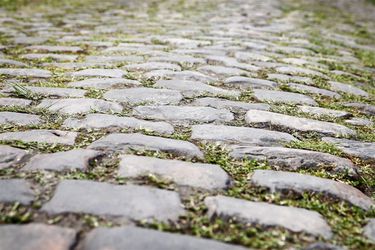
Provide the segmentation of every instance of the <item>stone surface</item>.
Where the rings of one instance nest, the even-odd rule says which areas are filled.
[[[283,103],[290,104],[303,104],[313,106],[317,106],[318,104],[310,97],[305,95],[294,93],[281,91],[263,90],[258,89],[254,89],[254,97],[260,101],[267,102]]]
[[[88,170],[89,164],[97,158],[103,155],[102,153],[97,151],[84,149],[76,149],[64,152],[60,152],[49,154],[39,154],[31,158],[27,164],[22,169],[27,171],[38,170],[50,170],[54,171],[75,170],[79,169],[80,170]]]
[[[325,142],[331,143],[335,145],[345,153],[351,156],[357,157],[362,159],[366,161],[375,161],[375,143],[367,142],[363,142],[345,139],[341,139],[329,137],[325,137],[321,139]]]
[[[37,125],[41,123],[41,121],[40,117],[41,116],[22,113],[10,112],[0,112],[0,125],[16,125],[20,126]]]
[[[345,120],[345,123],[356,126],[374,126],[375,123],[370,120],[362,118],[357,118],[355,117],[347,120]]]
[[[32,46],[26,47],[27,50],[35,51],[54,52],[68,52],[75,53],[84,51],[79,47],[75,46],[57,46],[49,45],[51,46],[45,45],[36,45]]]
[[[365,97],[369,96],[369,94],[363,90],[351,85],[338,82],[329,81],[328,83],[329,83],[332,90],[337,91],[343,92],[349,94],[359,96],[365,96]]]
[[[342,248],[342,247],[327,243],[320,242],[311,244],[306,248],[303,249],[305,250],[347,250],[347,248]]]
[[[85,69],[87,70],[83,70],[75,72],[71,74],[74,77],[103,77],[118,78],[122,78],[126,73],[127,72],[117,69]]]
[[[22,58],[30,60],[42,60],[51,59],[55,61],[62,62],[70,61],[74,61],[79,57],[75,55],[57,54],[48,53],[46,54],[26,54],[22,55]]]
[[[64,228],[57,226],[33,223],[26,225],[0,225],[0,249],[35,250],[68,250],[72,248],[75,243],[76,239],[76,230],[68,228]]]
[[[84,98],[74,98],[76,99],[68,98],[64,99],[45,99],[36,107],[43,108],[47,109],[52,112],[56,112],[69,115],[76,114],[83,114],[93,112],[109,113],[112,112],[121,112],[123,108],[121,105],[114,102],[111,102],[98,99]]]
[[[332,237],[332,232],[329,226],[319,213],[300,208],[281,206],[260,202],[254,202],[238,199],[222,196],[213,196],[205,198],[204,202],[208,208],[208,214],[210,217],[215,216],[226,218],[230,217],[234,217],[238,220],[248,223],[258,224],[265,227],[272,226],[276,226],[285,228],[293,232],[305,232],[310,234],[328,239]]]
[[[314,169],[325,168],[329,172],[331,168],[335,172],[350,173],[348,174],[357,175],[357,170],[353,163],[350,160],[325,153],[313,151],[280,147],[265,147],[243,146],[232,146],[230,156],[239,159],[246,158],[251,160],[266,161],[271,165],[283,169],[297,170],[300,169]]]
[[[346,201],[365,210],[368,210],[375,206],[375,202],[370,198],[357,189],[347,184],[328,179],[298,173],[278,171],[266,170],[255,170],[255,171],[251,178],[251,183],[254,185],[269,188],[271,192],[280,191],[292,191],[298,193],[310,192],[320,194],[328,195],[337,198],[337,199]]]
[[[306,106],[299,106],[298,109],[303,112],[315,116],[319,117],[323,116],[327,116],[335,118],[347,118],[353,115],[345,111],[335,110],[325,108]]]
[[[32,101],[30,100],[18,98],[0,98],[0,106],[3,107],[26,107],[30,105],[31,105]]]
[[[44,204],[41,209],[49,214],[76,213],[84,213],[103,216],[116,217],[121,217],[133,220],[151,220],[155,219],[160,221],[175,220],[184,213],[180,199],[176,192],[168,191],[145,186],[127,185],[116,185],[91,181],[79,180],[64,180],[59,183],[57,187],[54,195],[51,200]]]
[[[241,89],[272,89],[278,86],[279,85],[275,82],[271,81],[262,79],[252,78],[240,76],[233,76],[235,77],[230,77],[226,79],[225,79],[224,83],[226,86],[230,86],[237,87]]]
[[[209,107],[180,106],[138,106],[133,109],[133,114],[138,117],[145,119],[161,120],[178,121],[208,122],[215,122],[213,121],[222,122],[227,122],[233,120],[234,118],[233,114],[229,111],[224,109],[217,109]]]
[[[339,99],[342,96],[337,93],[329,90],[310,86],[308,86],[301,84],[291,83],[286,84],[291,88],[296,90],[300,92],[309,93],[327,97]]]
[[[6,145],[0,145],[0,169],[2,169],[10,167],[16,164],[21,162],[24,157],[27,156],[28,153],[26,151],[16,148],[11,147]]]
[[[204,97],[206,98],[200,98],[195,100],[192,104],[193,105],[200,106],[204,106],[211,107],[219,109],[227,109],[234,112],[252,110],[252,109],[259,110],[268,110],[270,109],[270,105],[261,103],[251,103],[235,101],[232,101],[224,99],[213,98],[209,97]]]
[[[360,111],[365,114],[371,115],[375,115],[375,105],[373,105],[362,103],[345,103],[344,106],[348,107],[352,107],[356,108]]]
[[[368,239],[374,243],[375,243],[375,219],[370,219],[368,223],[365,227],[364,230],[364,234]]]
[[[128,227],[106,228],[98,228],[90,232],[85,239],[83,243],[83,250],[102,250],[106,249],[117,250],[127,249],[136,250],[143,250],[151,247],[154,250],[192,250],[196,249],[215,250],[244,250],[248,248],[226,244],[217,241],[184,235],[162,232],[154,230],[140,228],[127,226]]]
[[[57,144],[74,145],[76,138],[78,134],[74,132],[63,131],[57,130],[46,130],[40,129],[42,130],[33,130],[18,132],[6,132],[0,134],[0,140],[7,141],[13,141],[34,142],[40,143]]]
[[[0,202],[3,203],[13,203],[17,202],[24,205],[28,205],[32,203],[34,201],[35,197],[34,191],[31,188],[31,187],[30,183],[22,179],[4,179],[0,180]]]
[[[49,78],[53,75],[52,74],[51,72],[47,70],[37,69],[33,69],[9,68],[0,68],[0,75],[3,75],[17,77],[23,77],[42,78]]]
[[[67,128],[80,129],[84,128],[87,129],[98,129],[98,130],[106,128],[125,128],[138,129],[157,132],[163,134],[173,134],[174,130],[173,126],[168,123],[164,122],[160,122],[148,121],[138,119],[131,117],[122,117],[113,115],[99,114],[88,114],[85,118],[81,119],[77,118],[69,118],[64,121],[63,127]]]
[[[140,150],[160,151],[169,153],[190,158],[196,157],[198,158],[202,158],[203,154],[198,147],[191,143],[186,141],[170,139],[154,136],[148,136],[137,133],[133,134],[111,134],[96,141],[91,144],[89,148],[93,149],[102,150],[117,151]]]
[[[91,88],[103,89],[116,88],[124,88],[130,86],[136,86],[141,85],[141,83],[135,80],[131,80],[122,78],[90,78],[83,80],[69,83],[68,86],[72,87]]]
[[[133,105],[140,104],[158,104],[162,105],[171,104],[177,104],[181,101],[183,97],[179,91],[165,89],[143,88],[131,88],[133,89],[111,90],[104,94],[104,99],[111,100],[115,101],[128,103]]]
[[[35,94],[46,96],[54,98],[59,97],[84,97],[84,96],[86,92],[85,90],[74,89],[66,88],[62,88],[42,87],[26,87],[28,90]]]
[[[151,174],[159,176],[166,180],[170,180],[179,185],[207,189],[220,189],[228,187],[231,183],[231,180],[227,173],[217,165],[185,162],[185,161],[159,159],[151,157],[136,156],[130,155],[126,155],[121,157],[119,173],[120,177],[128,177],[132,178],[144,176]]]
[[[286,133],[260,129],[245,127],[241,127],[218,125],[193,125],[192,128],[192,134],[191,139],[195,140],[216,141],[227,143],[238,143],[248,145],[267,146],[271,146],[280,145],[287,142],[295,141],[298,140],[291,135]]]
[[[273,126],[281,127],[281,128],[304,132],[317,132],[323,134],[337,136],[346,136],[355,135],[355,131],[352,130],[342,125],[333,123],[309,119],[305,118],[301,118],[287,115],[265,111],[257,110],[251,110],[246,113],[245,119],[247,123],[252,124],[257,124]]]

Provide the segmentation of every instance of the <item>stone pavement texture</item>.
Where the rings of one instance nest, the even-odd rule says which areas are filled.
[[[375,5],[373,0],[310,0],[88,0],[36,1],[26,6],[28,1],[0,1],[0,250],[90,250],[129,249],[133,250],[258,249],[375,249]]]

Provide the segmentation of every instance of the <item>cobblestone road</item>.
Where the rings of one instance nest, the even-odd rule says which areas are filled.
[[[78,8],[38,8],[15,12],[0,10],[0,250],[66,250],[70,249],[93,250],[123,249],[136,250],[213,249],[375,249],[375,166],[375,29],[374,6],[360,1],[347,8],[343,2],[288,0],[208,0],[112,1],[92,1]]]

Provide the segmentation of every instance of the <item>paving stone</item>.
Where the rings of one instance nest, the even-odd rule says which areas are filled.
[[[24,157],[28,155],[27,151],[21,150],[22,149],[15,148],[5,145],[0,145],[0,169],[2,169],[10,167],[16,164],[21,162],[24,158]]]
[[[375,115],[375,105],[373,105],[362,103],[345,103],[344,106],[348,107],[352,107],[356,108],[362,113],[370,115]]]
[[[130,155],[126,155],[121,157],[119,176],[130,178],[134,178],[144,176],[151,174],[159,176],[166,180],[170,180],[179,185],[207,189],[220,189],[229,187],[231,180],[227,173],[218,165],[196,163],[174,160],[167,160],[150,157],[136,156]]]
[[[277,72],[282,74],[297,75],[304,75],[317,76],[325,78],[327,78],[323,73],[313,70],[307,69],[307,68],[289,66],[285,66],[276,68],[276,69]]]
[[[35,46],[30,46],[25,48],[25,49],[33,51],[37,51],[52,52],[59,52],[61,53],[66,52],[75,53],[79,52],[83,52],[83,49],[79,48],[81,47],[71,46],[59,46],[37,45],[33,45]]]
[[[301,118],[282,114],[265,111],[257,110],[249,110],[246,114],[245,119],[247,123],[252,124],[264,125],[281,127],[281,128],[304,132],[317,132],[323,134],[337,136],[346,136],[355,135],[355,131],[352,130],[342,125],[329,122],[325,122],[321,121],[304,118]]]
[[[126,226],[128,227],[106,228],[97,228],[90,232],[84,240],[83,245],[83,250],[102,250],[106,249],[117,250],[127,249],[136,250],[143,250],[151,247],[154,250],[193,250],[197,249],[214,250],[245,250],[246,248],[240,246],[230,245],[212,240],[185,235],[163,232],[148,229]]]
[[[0,243],[1,249],[34,250],[67,250],[71,249],[74,245],[76,240],[76,231],[73,229],[60,227],[52,225],[46,225],[42,224],[32,223],[33,224],[21,225],[0,225]]]
[[[77,133],[73,132],[64,131],[56,130],[46,130],[40,129],[42,130],[31,130],[19,132],[6,132],[0,134],[0,140],[7,141],[12,141],[35,142],[40,143],[57,144],[74,145],[75,139],[77,137]]]
[[[141,150],[159,151],[164,152],[170,153],[175,155],[182,156],[189,158],[203,158],[203,154],[198,147],[191,143],[186,141],[170,139],[154,136],[148,136],[141,134],[137,133],[129,134],[118,134],[114,133],[116,134],[111,134],[92,143],[89,147],[91,149],[101,150],[116,151]]]
[[[224,84],[227,86],[237,87],[241,89],[273,89],[279,85],[275,82],[271,81],[262,79],[252,78],[240,76],[233,76],[235,77],[230,77],[224,80]]]
[[[27,67],[27,64],[17,61],[8,59],[4,59],[0,58],[0,65],[7,65],[14,66]]]
[[[138,86],[142,84],[139,81],[121,78],[91,78],[83,80],[69,83],[68,86],[71,87],[79,87],[86,88],[84,87],[91,88],[105,89],[116,88],[125,88],[131,86]]]
[[[149,220],[151,221],[155,219],[161,221],[176,220],[179,216],[184,214],[178,193],[145,186],[129,185],[116,185],[91,181],[81,180],[63,180],[57,186],[55,193],[51,200],[44,204],[41,210],[52,215],[66,213],[84,213],[102,216],[117,217],[121,217],[133,220]]]
[[[332,90],[337,91],[343,92],[348,94],[352,94],[352,95],[368,97],[369,95],[368,93],[363,90],[351,85],[338,82],[329,81],[328,83],[330,86]]]
[[[14,42],[16,44],[28,45],[35,44],[40,44],[44,43],[49,39],[46,37],[31,37],[25,36],[23,37],[15,37]]]
[[[329,137],[325,137],[321,139],[325,142],[326,142],[334,144],[346,154],[356,157],[363,159],[361,160],[370,161],[374,161],[375,159],[375,143],[369,142],[363,142],[352,140],[345,139],[341,139]]]
[[[97,151],[85,149],[75,149],[68,151],[64,152],[60,152],[49,154],[39,154],[31,158],[22,170],[30,171],[35,170],[50,170],[54,171],[75,170],[77,169],[82,170],[88,170],[89,164],[97,158],[103,155],[102,153]]]
[[[281,103],[292,104],[302,104],[314,106],[318,106],[318,105],[311,97],[301,94],[294,93],[281,91],[266,90],[254,89],[254,93],[253,94],[256,99],[260,101],[269,102]]]
[[[3,75],[17,77],[25,77],[44,78],[49,78],[53,75],[52,74],[51,72],[47,70],[37,69],[33,69],[9,68],[0,68],[0,75]]]
[[[329,116],[335,118],[347,118],[352,116],[351,114],[345,111],[335,110],[325,108],[306,106],[299,106],[298,109],[303,112],[315,116],[319,117],[324,116]]]
[[[30,185],[26,180],[20,179],[3,179],[1,180],[0,181],[0,202],[3,203],[13,203],[17,202],[23,205],[29,205],[34,201],[35,195]],[[0,236],[0,242],[1,240],[1,234]]]
[[[98,112],[121,112],[123,109],[121,105],[116,103],[102,100],[98,99],[84,98],[68,98],[64,99],[45,99],[36,107],[43,108],[47,109],[52,112],[57,112],[70,115],[75,114],[81,114],[93,112],[93,111]]]
[[[159,62],[146,62],[148,63],[133,64],[125,66],[124,68],[129,71],[147,71],[160,70],[164,70],[181,71],[181,67],[176,64],[167,63]]]
[[[244,102],[232,101],[224,99],[220,99],[216,98],[207,97],[205,98],[200,98],[195,100],[192,104],[193,105],[200,106],[204,106],[211,107],[219,109],[227,109],[231,111],[237,112],[238,111],[245,111],[254,109],[257,110],[268,110],[271,108],[270,105],[261,103],[248,103]]]
[[[156,56],[149,58],[150,61],[159,62],[177,63],[181,63],[189,65],[203,64],[206,62],[205,60],[201,58],[197,58],[192,56],[182,55],[177,55],[171,54],[173,55],[157,56]]]
[[[357,170],[353,163],[350,160],[325,153],[313,151],[280,147],[265,147],[243,146],[232,146],[230,156],[239,159],[245,158],[247,159],[261,161],[267,161],[271,165],[285,170],[312,169],[327,168],[328,172],[332,167],[334,172],[348,173],[357,177]]]
[[[375,219],[370,219],[368,223],[365,227],[364,230],[364,234],[368,239],[374,243],[375,243]]]
[[[267,78],[270,80],[285,82],[294,82],[303,83],[308,85],[312,85],[313,84],[313,80],[311,78],[307,77],[298,76],[294,76],[282,74],[268,74]]]
[[[341,98],[341,94],[340,96],[338,93],[328,90],[310,86],[308,86],[301,84],[291,83],[286,84],[291,88],[299,91],[318,95],[325,96],[332,98],[336,98],[337,99]]]
[[[230,217],[234,217],[244,223],[252,223],[267,227],[272,226],[282,227],[294,232],[304,232],[327,239],[332,238],[332,232],[329,226],[319,213],[305,209],[285,206],[281,206],[260,202],[253,202],[240,199],[232,198],[219,195],[220,196],[213,196],[205,198],[204,202],[208,208],[208,214],[210,217],[215,216],[226,218]]]
[[[180,92],[175,90],[162,89],[146,88],[131,88],[133,89],[110,90],[104,94],[104,99],[110,100],[128,103],[133,105],[142,104],[158,104],[162,105],[171,104],[178,104],[183,98]]]
[[[356,126],[374,126],[375,123],[370,120],[362,118],[357,118],[355,117],[348,120],[345,120],[345,123]]]
[[[269,146],[273,146],[280,145],[284,143],[293,141],[297,141],[297,139],[291,135],[286,133],[254,128],[244,127],[227,126],[221,125],[193,125],[192,128],[192,134],[191,139],[196,140],[216,141],[220,142],[229,143],[240,143],[246,145]]]
[[[73,118],[69,118],[63,122],[63,127],[77,129],[83,129],[81,128],[89,129],[93,129],[114,128],[112,127],[123,128],[142,129],[152,131],[163,134],[173,134],[174,130],[173,126],[168,123],[164,122],[159,122],[147,121],[138,119],[131,117],[122,117],[113,115],[99,114],[88,114],[85,118],[81,119]]]
[[[0,125],[13,125],[24,126],[37,125],[41,123],[41,121],[40,116],[36,115],[22,113],[12,112],[0,112]]]
[[[273,61],[273,59],[272,58],[259,53],[249,52],[237,52],[236,51],[235,56],[239,61],[247,62],[258,61],[265,61],[263,62]]]
[[[224,89],[208,85],[208,84],[203,83],[195,81],[177,80],[158,80],[154,86],[156,87],[170,89],[179,91],[185,96],[190,98],[207,94],[233,97],[237,97],[241,96],[239,91],[229,90]]]
[[[125,71],[117,69],[86,69],[84,70],[83,70],[71,73],[71,76],[76,77],[103,77],[118,78],[122,78],[126,73]]]
[[[86,56],[85,59],[86,62],[95,62],[114,63],[128,63],[141,62],[145,59],[143,57],[139,56],[132,55],[130,56]]]
[[[247,73],[247,71],[232,67],[219,66],[215,65],[209,65],[205,66],[202,66],[197,69],[199,71],[205,74],[212,76],[234,76],[238,75],[239,76]]]
[[[221,122],[225,122],[233,120],[234,118],[233,114],[229,111],[224,109],[217,109],[209,107],[182,106],[138,106],[133,109],[133,114],[138,117],[145,119],[166,120],[172,121],[191,122],[215,122],[213,121]]]
[[[347,250],[347,248],[345,248],[331,244],[327,243],[320,242],[311,244],[306,248],[303,249],[305,250]]]
[[[18,98],[0,98],[0,106],[3,107],[26,107],[30,105],[31,105],[32,101],[30,100]]]
[[[25,86],[25,89],[29,90],[32,93],[39,95],[51,97],[84,97],[84,96],[86,92],[85,90],[74,89],[66,88],[44,87]],[[9,92],[15,92],[14,88],[4,91]]]
[[[368,210],[375,206],[375,202],[370,198],[357,189],[347,184],[328,179],[298,173],[278,171],[266,170],[255,170],[251,178],[251,183],[254,185],[269,188],[271,192],[280,191],[292,191],[301,194],[305,192],[309,192],[327,195],[342,200],[366,210]]]
[[[55,61],[60,62],[74,61],[78,59],[78,56],[76,55],[57,54],[56,54],[49,53],[47,54],[25,54],[21,56],[22,58],[30,60],[42,60],[51,59]]]

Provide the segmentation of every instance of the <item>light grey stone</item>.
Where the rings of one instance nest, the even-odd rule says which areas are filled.
[[[351,85],[338,82],[330,81],[328,83],[330,86],[332,90],[337,91],[344,92],[348,94],[352,94],[352,95],[368,97],[369,95],[368,93],[363,90]]]
[[[85,149],[76,149],[64,152],[60,152],[49,154],[39,154],[31,158],[27,164],[21,169],[26,171],[39,170],[50,170],[54,171],[75,170],[77,169],[82,170],[88,170],[89,164],[94,160],[102,155],[102,153],[97,151]]]
[[[123,109],[121,105],[117,103],[113,102],[106,101],[98,99],[84,98],[69,98],[65,99],[45,99],[36,107],[43,108],[47,109],[52,112],[57,112],[70,115],[75,114],[81,114],[93,112],[121,112]]]
[[[254,128],[244,127],[227,126],[221,125],[193,125],[192,128],[192,134],[191,139],[196,140],[216,141],[226,143],[238,143],[246,145],[269,146],[273,146],[280,145],[284,143],[293,141],[297,141],[297,139],[291,135],[286,133]]]
[[[373,105],[362,103],[345,103],[344,106],[348,107],[352,107],[356,108],[362,113],[370,115],[375,115],[375,105]]]
[[[205,65],[207,66],[202,66],[197,69],[198,71],[211,76],[217,76],[221,77],[232,76],[240,76],[244,74],[247,74],[247,71],[240,69],[232,67],[219,66],[215,65]]]
[[[324,74],[318,71],[300,67],[288,66],[284,66],[280,67],[277,67],[276,70],[277,72],[282,74],[297,75],[304,75],[317,76],[325,78],[327,78]]]
[[[32,189],[31,190],[31,185],[26,180],[20,179],[4,179],[0,180],[0,202],[3,203],[13,203],[17,202],[24,205],[28,205],[32,203],[35,199],[35,195]]]
[[[368,239],[374,243],[375,243],[375,219],[370,219],[368,223],[364,228],[364,234]]]
[[[144,186],[130,185],[116,185],[91,181],[81,180],[64,180],[59,183],[57,187],[54,195],[51,200],[44,204],[41,210],[49,214],[76,213],[84,213],[103,216],[116,217],[121,217],[133,220],[147,220],[151,221],[155,219],[161,221],[176,220],[179,216],[184,214],[178,193]]]
[[[49,53],[47,54],[25,54],[21,56],[22,58],[30,60],[42,60],[51,59],[58,62],[74,61],[79,57],[76,55],[58,54],[55,54]]]
[[[306,132],[316,132],[327,135],[340,136],[346,136],[355,135],[355,131],[348,128],[342,125],[333,123],[303,118],[296,117],[282,114],[265,111],[255,110],[249,110],[246,114],[245,119],[247,123],[252,124],[260,124],[265,125],[276,126],[297,131]]]
[[[193,105],[200,106],[204,106],[211,107],[219,109],[227,109],[234,112],[252,110],[252,109],[259,110],[268,110],[271,108],[270,105],[261,103],[250,103],[235,101],[230,101],[230,100],[215,98],[208,97],[204,98],[197,99],[191,104]]]
[[[368,210],[375,205],[375,202],[370,198],[357,189],[347,184],[328,179],[298,173],[278,171],[266,170],[255,170],[255,171],[251,178],[251,183],[254,185],[269,188],[271,192],[280,191],[291,191],[302,194],[305,192],[310,192],[327,195],[342,200],[366,210]]]
[[[283,103],[290,104],[302,104],[314,106],[318,106],[318,105],[311,97],[301,94],[294,93],[281,91],[266,90],[254,89],[254,96],[257,100],[267,102]]]
[[[74,145],[76,138],[78,134],[74,132],[63,131],[57,130],[46,130],[40,129],[42,130],[31,130],[19,132],[6,132],[0,134],[0,140],[7,141],[13,141],[34,142],[40,143],[57,144]]]
[[[35,44],[39,44],[44,43],[49,39],[46,37],[33,37],[23,36],[21,37],[15,37],[14,42],[16,44],[28,45]]]
[[[313,83],[314,83],[312,79],[308,77],[297,76],[293,76],[284,74],[268,74],[267,78],[270,80],[285,82],[294,82],[303,83],[309,85],[313,85]]]
[[[103,77],[118,78],[122,78],[126,73],[125,71],[117,69],[86,69],[84,70],[83,70],[71,73],[71,76],[76,77]]]
[[[303,112],[315,116],[319,117],[322,116],[329,116],[335,118],[347,118],[352,116],[351,114],[345,111],[328,109],[326,108],[315,107],[307,106],[299,106],[298,109]]]
[[[143,88],[131,88],[133,89],[110,90],[104,94],[104,98],[108,100],[112,100],[116,101],[129,103],[134,105],[139,104],[158,104],[162,105],[169,104],[177,104],[181,101],[183,97],[179,91],[165,89]]]
[[[17,77],[23,77],[42,78],[48,78],[52,77],[52,73],[49,71],[48,70],[23,68],[0,68],[0,75],[3,75]]]
[[[176,64],[159,62],[146,62],[148,63],[133,64],[123,67],[129,71],[145,71],[162,70],[181,71],[181,67]]]
[[[204,202],[208,208],[208,214],[210,217],[215,216],[224,217],[222,218],[234,217],[240,220],[244,223],[252,223],[267,227],[272,226],[277,226],[285,228],[293,232],[305,232],[315,236],[320,236],[326,239],[330,239],[332,236],[332,232],[329,226],[320,214],[314,211],[310,211],[306,209],[284,206],[275,205],[262,202],[254,202],[218,195],[220,196],[213,196],[205,198]]]
[[[290,83],[286,84],[291,88],[305,93],[318,94],[316,95],[326,96],[331,98],[335,98],[337,99],[341,98],[341,94],[340,96],[338,93],[328,90],[311,86],[307,86],[302,84]]]
[[[113,63],[130,63],[141,62],[145,59],[141,56],[132,55],[130,56],[86,56],[85,59],[86,62],[94,62]]]
[[[176,160],[167,160],[150,157],[136,156],[130,155],[126,155],[121,157],[119,176],[130,178],[134,178],[148,175],[149,174],[160,176],[164,179],[170,180],[179,185],[207,189],[220,189],[229,187],[231,180],[227,173],[218,165],[194,163]]]
[[[0,145],[0,169],[2,169],[10,167],[22,161],[24,157],[28,155],[27,151],[22,150],[17,148],[15,148],[5,145]]]
[[[12,112],[0,112],[0,125],[16,125],[20,126],[37,125],[41,123],[41,121],[40,116],[36,115],[22,113]]]
[[[84,50],[79,47],[73,46],[63,46],[45,45],[32,45],[34,46],[29,46],[25,48],[25,49],[33,51],[37,51],[52,52],[62,52],[60,53],[67,52],[74,53],[81,52]]]
[[[32,93],[39,95],[51,97],[84,97],[84,96],[86,92],[85,90],[73,89],[69,88],[65,88],[45,87],[41,87],[25,86],[25,89],[29,90]],[[15,92],[15,90],[11,88],[10,92]]]
[[[73,229],[60,227],[52,225],[46,225],[42,224],[32,223],[33,224],[21,225],[0,225],[0,249],[4,250],[8,249],[27,250],[67,250],[71,249],[74,245],[76,240],[76,231]]]
[[[198,249],[211,250],[245,250],[246,248],[240,246],[230,245],[212,240],[195,237],[187,235],[176,234],[141,228],[126,226],[127,227],[107,228],[97,228],[90,232],[84,240],[83,245],[83,250],[102,250],[106,249],[117,250],[129,249],[134,250],[144,250],[150,248],[153,250],[194,250]]]
[[[370,121],[372,120],[361,118],[357,118],[355,117],[348,120],[345,120],[345,123],[356,126],[374,126],[374,122]]]
[[[122,117],[113,115],[101,114],[88,114],[85,118],[81,119],[73,118],[69,118],[63,122],[63,127],[77,129],[85,128],[86,129],[96,129],[111,128],[115,127],[120,128],[145,129],[144,130],[157,132],[163,134],[173,134],[174,130],[173,126],[168,123],[164,122],[159,122],[147,121],[138,119],[131,117]]]
[[[258,61],[262,61],[267,62],[272,61],[274,60],[270,57],[264,55],[260,53],[248,52],[244,52],[240,51],[235,53],[235,57],[240,61],[247,62]]]
[[[142,84],[139,81],[121,78],[90,78],[83,80],[69,83],[68,85],[69,87],[96,88],[100,89],[119,88],[123,88],[131,86],[138,86]]]
[[[279,85],[275,82],[271,81],[262,79],[245,77],[241,76],[233,76],[235,77],[230,77],[224,80],[224,84],[227,86],[237,87],[241,89],[273,89]]]
[[[239,159],[245,158],[247,159],[261,161],[267,161],[271,165],[283,169],[289,169],[293,170],[304,169],[310,169],[327,168],[328,172],[332,167],[334,172],[339,172],[346,173],[357,176],[357,169],[353,163],[349,159],[342,158],[325,153],[305,150],[280,147],[265,147],[243,146],[232,146],[230,156]]]
[[[5,107],[26,107],[30,105],[31,105],[32,101],[30,100],[18,98],[0,98],[0,106]]]
[[[12,66],[27,67],[27,64],[17,61],[9,59],[6,59],[0,58],[0,65],[8,65]]]
[[[303,249],[304,250],[347,250],[347,248],[345,248],[331,244],[327,243],[319,242],[311,244],[308,247]]]

